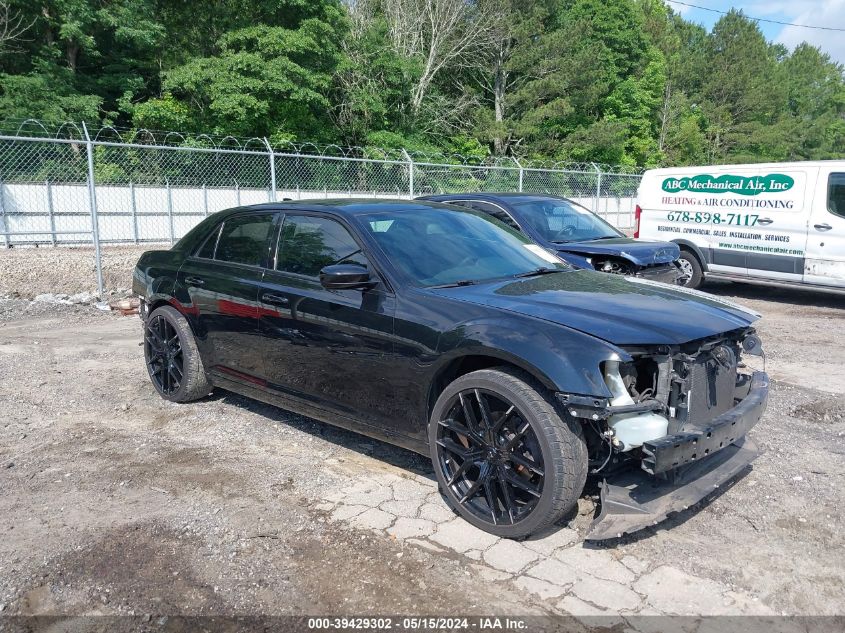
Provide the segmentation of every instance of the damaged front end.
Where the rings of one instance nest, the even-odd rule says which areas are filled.
[[[629,260],[612,256],[594,256],[586,258],[586,262],[593,266],[596,271],[601,272],[644,279],[673,285],[677,284],[682,275],[679,265],[675,262],[647,264],[648,265],[636,264]]]
[[[761,341],[750,328],[681,345],[625,349],[633,360],[626,362],[611,360],[604,363],[603,375],[612,397],[606,399],[557,394],[569,415],[583,419],[590,457],[590,474],[601,478],[600,513],[592,524],[586,538],[593,540],[615,538],[658,523],[671,514],[689,508],[743,471],[759,452],[745,434],[761,419],[767,403],[768,375],[749,366],[748,357],[762,357]]]

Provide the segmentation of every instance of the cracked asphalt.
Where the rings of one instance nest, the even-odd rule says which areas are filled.
[[[769,410],[751,435],[765,451],[750,472],[709,501],[642,533],[596,546],[582,540],[593,509],[586,497],[564,525],[539,539],[517,542],[494,538],[456,517],[440,498],[428,461],[421,456],[222,391],[200,402],[179,406],[159,399],[144,373],[138,317],[120,317],[85,306],[39,306],[21,298],[0,301],[0,614],[408,614],[613,615],[683,614],[832,615],[845,613],[843,409],[845,378],[840,360],[845,347],[835,336],[845,324],[845,299],[808,293],[723,284],[708,289],[759,310],[773,388]]]

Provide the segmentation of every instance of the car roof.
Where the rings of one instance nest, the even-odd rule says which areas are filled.
[[[428,208],[439,208],[455,211],[455,207],[438,203],[434,201],[398,199],[339,198],[335,199],[321,199],[272,202],[249,205],[224,210],[218,214],[229,215],[239,212],[268,210],[266,211],[314,211],[333,212],[340,215],[351,216],[381,211],[392,212],[413,212]]]
[[[474,199],[483,200],[540,200],[545,199],[568,200],[568,198],[551,194],[524,192],[476,192],[474,193],[444,194],[434,194],[421,196],[417,199],[424,200],[440,201],[451,200],[470,200]]]

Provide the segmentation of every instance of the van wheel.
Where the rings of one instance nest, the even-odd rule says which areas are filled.
[[[681,271],[681,275],[678,280],[678,285],[694,289],[700,286],[703,280],[703,272],[702,267],[698,259],[694,254],[687,250],[682,250],[677,261]]]
[[[446,388],[435,403],[429,425],[429,441],[435,474],[446,500],[453,510],[473,525],[500,537],[520,539],[545,530],[563,517],[576,503],[583,489],[587,473],[587,449],[580,423],[567,416],[561,416],[551,394],[526,374],[505,367],[472,372],[457,379]]]

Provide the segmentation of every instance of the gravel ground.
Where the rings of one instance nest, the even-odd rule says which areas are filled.
[[[97,280],[93,247],[18,247],[10,249],[0,249],[0,296],[16,294],[29,300],[42,293],[61,293],[72,295],[83,292],[93,292],[97,290]],[[132,271],[140,255],[145,251],[157,247],[153,245],[137,246],[112,246],[104,245],[101,250],[104,285],[105,290],[121,294],[131,287]]]
[[[591,503],[560,529],[540,539],[518,543],[496,539],[455,518],[439,498],[428,461],[415,454],[218,390],[206,400],[186,405],[169,404],[157,397],[144,372],[138,319],[99,311],[89,305],[59,305],[25,300],[31,277],[11,281],[0,253],[5,291],[20,294],[0,301],[0,535],[0,612],[7,614],[236,614],[373,613],[454,614],[457,602],[461,613],[613,615],[648,614],[845,614],[845,498],[843,342],[835,335],[845,326],[845,298],[732,284],[710,285],[708,290],[757,309],[773,386],[768,412],[751,435],[765,451],[749,473],[710,501],[638,535],[595,547],[582,542]],[[37,290],[67,293],[91,288],[44,285]],[[115,267],[116,288],[126,276]]]

